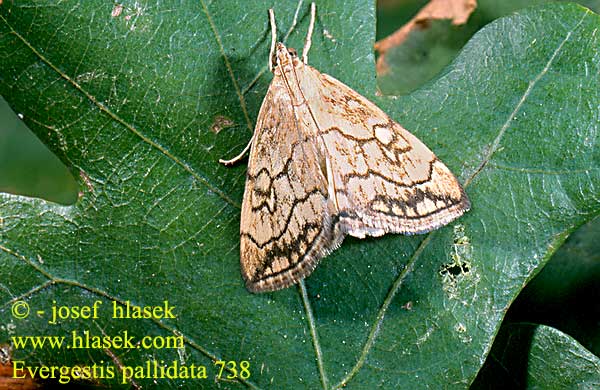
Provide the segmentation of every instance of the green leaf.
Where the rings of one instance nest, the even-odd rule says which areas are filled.
[[[425,141],[465,184],[473,209],[455,224],[424,236],[405,237],[394,235],[365,240],[349,239],[299,287],[257,296],[245,291],[239,272],[239,217],[245,167],[225,168],[216,160],[235,155],[247,142],[270,76],[264,72],[270,44],[266,11],[273,2],[185,2],[176,8],[145,2],[123,3],[123,8],[104,2],[21,2],[0,5],[0,92],[43,142],[78,174],[82,196],[69,207],[12,195],[0,195],[0,343],[19,335],[69,335],[72,330],[110,336],[126,330],[138,340],[147,335],[184,335],[185,348],[113,349],[14,350],[14,356],[31,364],[86,364],[137,366],[152,360],[206,365],[209,379],[134,379],[148,388],[214,388],[216,382],[224,387],[329,388],[345,384],[357,388],[465,387],[475,379],[510,303],[573,229],[600,213],[598,128],[599,66],[597,59],[599,16],[575,5],[554,5],[530,10],[495,22],[476,35],[453,64],[433,84],[403,99],[374,98],[374,4],[355,2],[318,2],[318,18],[309,63],[343,81],[385,108],[390,115]],[[109,318],[113,304],[160,305],[166,300],[175,307],[176,319],[130,320]],[[102,301],[99,319],[65,319],[49,325],[52,305],[88,305]],[[251,377],[241,382],[216,379],[215,359],[251,362]],[[297,4],[275,4],[281,37],[291,24]],[[306,3],[300,7],[299,23],[287,42],[300,48],[308,24]],[[23,321],[12,317],[11,306],[20,299],[28,303],[33,314]],[[118,384],[120,377],[103,381]]]
[[[488,358],[491,364],[488,370],[482,371],[473,385],[472,389],[489,388],[489,383],[494,383],[497,388],[566,389],[592,389],[600,387],[600,359],[582,346],[570,336],[554,328],[537,324],[516,323],[503,327],[499,333],[493,348]]]
[[[77,184],[68,170],[27,128],[18,118],[0,95],[0,191],[40,197],[63,204],[71,204],[75,202],[77,197]],[[17,154],[16,150],[22,152]]]
[[[570,335],[596,355],[600,355],[600,328],[598,324],[600,314],[597,303],[600,298],[598,283],[600,276],[600,218],[596,218],[574,232],[553,256],[538,275],[526,286],[512,305],[506,317],[510,322],[518,322],[541,323],[552,326]]]

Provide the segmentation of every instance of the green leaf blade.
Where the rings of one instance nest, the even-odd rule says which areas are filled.
[[[600,359],[585,348],[570,336],[554,328],[542,325],[526,323],[515,323],[503,326],[498,335],[497,342],[489,355],[490,365],[487,370],[481,372],[473,386],[476,389],[486,387],[485,381],[503,386],[514,386],[540,389],[547,388],[569,388],[592,389],[600,386]]]
[[[287,388],[321,388],[324,382],[361,387],[466,387],[478,373],[509,304],[572,229],[600,213],[596,189],[600,185],[597,119],[593,103],[598,101],[598,63],[592,61],[599,39],[590,33],[600,24],[598,16],[575,6],[551,6],[527,11],[495,23],[476,36],[457,60],[431,85],[399,101],[379,99],[390,115],[420,137],[464,180],[474,208],[456,223],[424,237],[389,236],[365,240],[347,239],[342,248],[326,259],[306,282],[306,298],[295,288],[270,294],[250,295],[239,277],[239,208],[245,167],[225,168],[216,159],[233,155],[246,144],[269,78],[264,76],[251,84],[267,62],[269,39],[266,12],[271,3],[252,3],[247,9],[210,2],[191,2],[171,11],[144,2],[140,10],[127,4],[119,17],[111,17],[114,5],[45,6],[0,8],[0,91],[45,143],[79,174],[82,194],[76,205],[65,207],[9,195],[0,195],[0,264],[1,326],[17,325],[17,334],[62,334],[81,329],[113,334],[126,329],[137,336],[183,334],[187,342],[185,350],[132,350],[118,355],[124,364],[141,364],[150,359],[205,364],[212,374],[208,381],[140,380],[147,387],[214,386],[212,359],[249,360],[253,366],[249,386]],[[319,2],[319,18],[309,62],[372,98],[374,90],[372,44],[373,6],[356,3],[354,8]],[[98,298],[106,309],[113,304],[161,305],[165,299],[177,308],[177,320],[118,320],[104,316],[95,322],[66,320],[52,327],[44,317],[18,322],[10,317],[10,304],[20,296],[34,308],[48,310],[53,300],[62,305],[92,304]],[[34,355],[41,361],[67,364],[110,359],[103,350],[56,354],[42,349]],[[283,34],[296,11],[296,3],[274,8]],[[289,44],[300,48],[307,23],[305,5]],[[211,132],[219,115],[234,124]],[[322,375],[314,345],[322,351]],[[0,340],[9,340],[9,331]]]

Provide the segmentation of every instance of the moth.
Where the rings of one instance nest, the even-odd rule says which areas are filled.
[[[314,26],[316,10],[314,2],[311,6],[311,18],[301,59],[293,49],[276,40],[276,27],[273,10],[269,10],[272,38],[269,63],[273,78],[261,106],[253,136],[245,150],[234,159],[220,162],[227,164],[237,162],[250,147],[246,182],[241,211],[240,242],[241,273],[250,292],[274,291],[294,284],[311,273],[321,258],[338,248],[346,235],[362,238],[390,233],[414,234],[425,233],[449,223],[470,209],[470,203],[463,189],[451,171],[418,139],[389,117],[374,104],[338,80],[308,65],[307,58]]]

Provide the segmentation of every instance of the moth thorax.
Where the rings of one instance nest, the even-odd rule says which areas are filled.
[[[300,62],[298,58],[296,50],[293,48],[288,48],[282,43],[280,42],[276,44],[276,49],[272,60],[274,69],[281,68],[284,72],[290,70],[291,68],[296,67]]]

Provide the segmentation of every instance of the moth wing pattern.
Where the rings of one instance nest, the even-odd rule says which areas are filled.
[[[260,109],[255,130],[255,136],[249,156],[246,184],[242,205],[240,231],[240,257],[242,274],[248,289],[253,292],[273,291],[293,284],[313,271],[319,259],[339,246],[343,237],[335,218],[333,206],[329,198],[326,179],[321,162],[323,158],[314,140],[315,129],[306,129],[311,123],[298,118],[281,76],[275,75]]]
[[[241,214],[240,235],[241,270],[247,289],[253,292],[275,291],[294,284],[312,272],[321,258],[338,247],[346,234],[361,238],[392,233],[416,234],[431,231],[457,218],[470,208],[469,200],[454,175],[423,143],[391,119],[378,107],[341,82],[307,65],[307,56],[315,21],[315,4],[311,3],[310,22],[301,61],[295,51],[276,41],[276,28],[273,10],[269,10],[272,37],[269,68],[273,73],[273,78],[261,107],[252,139]],[[237,158],[222,161],[227,164],[237,161],[245,150]]]
[[[391,119],[374,104],[341,82],[305,64],[298,72],[300,85],[319,129],[319,134],[324,144],[325,153],[331,167],[334,194],[330,194],[337,210],[343,232],[356,237],[378,236],[388,233],[416,234],[428,232],[446,224],[460,216],[470,208],[470,203],[463,189],[451,171],[417,138]]]

